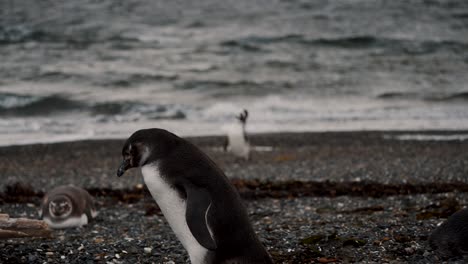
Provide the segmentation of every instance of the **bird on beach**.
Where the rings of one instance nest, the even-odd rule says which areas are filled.
[[[443,223],[437,228],[432,233],[429,238],[429,243],[432,248],[437,249],[440,254],[444,257],[451,257],[464,255],[468,255],[468,207],[455,213],[449,217],[447,221]]]
[[[224,127],[227,133],[227,137],[224,146],[224,150],[232,153],[236,156],[248,160],[250,157],[250,152],[251,148],[250,144],[246,135],[246,131],[245,129],[248,116],[248,112],[245,108],[236,118],[236,123],[228,125],[229,126]]]
[[[122,150],[123,160],[117,172],[118,177],[123,175],[127,169],[140,167],[143,175],[144,181],[175,234],[189,254],[191,263],[196,264],[229,263],[272,263],[270,256],[257,237],[238,193],[223,172],[206,154],[189,142],[165,130],[156,128],[137,131],[126,140]]]
[[[46,193],[42,201],[41,208],[38,215],[53,229],[58,229],[80,227],[87,224],[91,219],[96,217],[97,213],[91,196],[85,189],[70,185],[60,186],[53,189]]]

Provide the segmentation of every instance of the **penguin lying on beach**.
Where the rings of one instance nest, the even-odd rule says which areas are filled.
[[[440,254],[444,257],[451,257],[464,255],[468,255],[468,207],[455,213],[449,217],[447,221],[434,230],[429,239],[430,247],[437,249]]]
[[[251,148],[247,138],[245,129],[248,116],[248,111],[244,109],[242,113],[238,116],[236,116],[236,123],[225,127],[226,132],[227,136],[224,146],[224,150],[232,153],[238,157],[245,158],[247,161],[250,157],[250,150]]]
[[[51,228],[56,229],[79,227],[88,224],[89,220],[96,217],[97,213],[95,209],[91,195],[84,189],[70,185],[65,186],[59,186],[46,193],[43,199],[39,215]]]
[[[206,155],[191,143],[165,130],[155,128],[140,130],[134,133],[125,143],[122,150],[123,160],[117,172],[118,177],[123,175],[126,170],[136,167],[141,167],[143,178],[151,194],[158,204],[172,229],[188,253],[192,263],[272,263],[269,255],[258,239],[249,221],[247,213],[237,192],[220,168]]]

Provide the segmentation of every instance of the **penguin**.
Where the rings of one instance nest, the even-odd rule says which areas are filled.
[[[67,228],[80,227],[88,224],[89,220],[96,217],[97,213],[91,195],[84,189],[70,185],[65,186],[60,186],[53,189],[46,193],[42,201],[41,208],[39,211],[39,215],[52,229],[62,229]]]
[[[227,137],[224,146],[224,150],[232,153],[236,156],[248,160],[250,159],[250,153],[251,147],[247,138],[245,129],[248,116],[248,112],[245,108],[237,117],[236,115],[237,123],[224,127],[227,133]]]
[[[206,154],[189,142],[163,129],[154,128],[140,130],[131,135],[126,141],[122,150],[123,160],[117,172],[117,176],[122,176],[127,169],[140,167],[146,185],[167,220],[173,231],[188,253],[191,263],[196,264],[229,263],[272,263],[270,256],[257,237],[238,193],[223,172]]]
[[[463,255],[468,256],[468,207],[457,212],[452,215],[443,223],[437,228],[432,233],[429,238],[429,243],[432,248],[438,250],[442,257],[454,257]]]

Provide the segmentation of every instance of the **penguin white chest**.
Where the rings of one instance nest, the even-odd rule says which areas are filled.
[[[48,225],[50,227],[54,229],[61,229],[77,227],[81,227],[88,224],[88,218],[86,214],[82,214],[80,217],[76,216],[77,217],[69,217],[62,221],[58,221],[49,215],[44,217],[43,219]]]
[[[244,134],[242,126],[240,124],[236,124],[229,127],[228,126],[227,132],[229,143],[228,150],[236,155],[244,158],[248,158],[250,150],[250,145],[246,141],[244,137]]]
[[[186,201],[179,196],[176,190],[171,187],[161,176],[158,166],[154,164],[150,165],[146,165],[141,168],[144,180],[152,196],[157,203],[172,229],[187,251],[190,257],[191,263],[203,263],[208,250],[200,245],[190,231],[186,221]]]

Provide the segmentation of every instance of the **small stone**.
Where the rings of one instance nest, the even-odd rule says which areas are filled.
[[[144,251],[146,254],[151,254],[152,250],[152,248],[150,247],[146,247],[145,246]]]
[[[45,252],[46,256],[52,256],[55,254],[52,252],[46,252],[46,254]]]
[[[412,247],[408,247],[404,249],[407,254],[413,254],[414,253],[414,249]]]
[[[115,254],[115,257],[118,259],[120,259],[120,255],[119,254]]]
[[[80,251],[84,249],[84,245],[82,243],[78,249],[78,251]]]
[[[29,256],[28,254],[28,260],[31,264],[32,263],[36,262],[37,258],[35,255],[30,254]]]
[[[131,254],[138,254],[140,251],[140,249],[133,246],[129,246],[126,251],[130,253]]]
[[[59,258],[64,259],[65,259],[67,258],[63,255]]]
[[[104,258],[105,258],[106,254],[104,253],[98,253],[97,255],[96,253],[94,260],[100,260]]]

